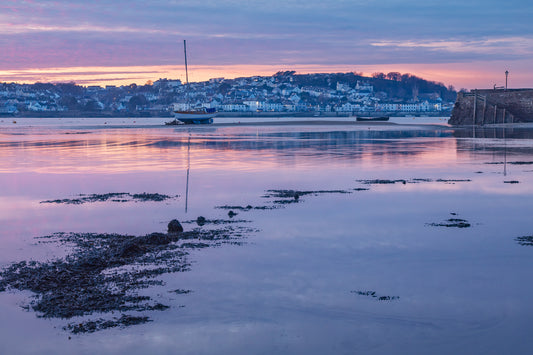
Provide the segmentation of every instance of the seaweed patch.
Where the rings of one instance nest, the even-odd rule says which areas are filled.
[[[148,317],[133,317],[124,312],[163,311],[170,307],[149,296],[139,295],[138,290],[155,286],[164,286],[164,282],[157,278],[160,274],[189,271],[191,265],[188,259],[188,250],[217,246],[224,244],[239,244],[239,238],[253,229],[236,226],[227,227],[218,229],[196,229],[180,233],[153,233],[143,236],[85,233],[60,233],[38,238],[43,242],[60,244],[70,248],[72,252],[64,258],[44,262],[24,261],[14,263],[0,271],[0,291],[11,290],[27,290],[33,292],[34,297],[26,307],[38,313],[39,317],[69,319],[73,317],[88,316],[94,313],[107,314],[118,312],[124,316],[112,320],[90,319],[68,325],[64,328],[74,333],[91,332],[112,327],[123,327],[149,321]]]
[[[232,224],[247,223],[251,223],[251,221],[242,219],[208,219],[202,216],[200,216],[195,220],[182,221],[184,222],[182,223],[192,224],[196,224],[201,227],[205,225],[217,225]]]
[[[236,206],[224,205],[222,206],[216,206],[215,208],[219,209],[238,210],[242,211],[259,210],[268,210],[275,209],[278,207],[272,206],[253,206],[249,205],[245,206]]]
[[[471,182],[471,179],[438,179],[434,181],[439,182],[452,183],[459,182]]]
[[[472,227],[471,226],[471,225],[467,220],[459,218],[456,218],[457,214],[457,213],[453,212],[449,214],[455,217],[449,218],[443,222],[439,223],[426,223],[427,226],[445,227],[466,228]]]
[[[385,179],[374,179],[370,180],[355,180],[364,184],[370,185],[377,184],[394,184],[398,183],[405,184],[409,181],[402,179],[393,180]]]
[[[106,320],[101,318],[97,320],[93,321],[88,321],[80,323],[69,323],[68,325],[63,327],[63,330],[68,330],[74,334],[83,333],[91,333],[102,330],[115,327],[119,327],[124,328],[128,326],[146,323],[152,321],[148,317],[144,316],[139,316],[123,315],[119,318],[115,317],[111,320]]]
[[[307,191],[296,190],[274,189],[266,190],[265,194],[260,197],[267,199],[273,199],[270,201],[272,205],[255,206],[249,205],[245,206],[233,205],[229,205],[217,206],[218,209],[226,209],[230,210],[227,214],[231,217],[237,214],[234,210],[237,211],[266,210],[271,210],[281,208],[285,205],[298,203],[302,202],[301,197],[309,195],[312,196],[317,196],[323,194],[350,194],[355,191],[369,190],[366,188],[359,188],[361,189],[345,190],[312,190],[314,191],[306,190]]]
[[[372,298],[378,301],[388,301],[399,300],[400,298],[399,296],[395,296],[381,295],[378,294],[374,291],[350,291],[350,292],[360,296],[364,296]]]
[[[359,180],[355,181],[368,185],[372,185],[381,184],[383,185],[388,184],[394,184],[399,183],[404,185],[407,184],[414,184],[426,182],[442,182],[447,183],[466,182],[470,182],[472,179],[445,179],[441,178],[437,179],[423,178],[415,178],[411,179],[397,179],[393,180],[389,179],[381,179]]]
[[[533,165],[533,161],[514,161],[510,162],[487,162],[483,164],[492,165],[502,165],[506,164],[515,165]]]
[[[515,240],[519,245],[526,246],[533,246],[533,235],[529,236],[524,236],[515,238]]]
[[[277,198],[277,200],[273,200],[274,205],[282,205],[296,203],[301,202],[300,198],[307,195],[316,196],[323,194],[349,194],[353,192],[346,190],[322,190],[310,191],[290,190],[272,189],[266,191],[266,193],[261,197],[266,198]]]
[[[156,193],[148,193],[145,192],[136,194],[124,193],[89,194],[80,194],[78,197],[70,199],[61,199],[40,201],[40,203],[70,204],[79,204],[99,202],[105,202],[109,201],[114,202],[144,202],[151,201],[158,202],[178,198],[180,195],[172,196]]]

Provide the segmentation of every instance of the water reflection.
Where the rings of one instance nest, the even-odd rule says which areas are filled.
[[[474,129],[470,127],[465,127],[467,128],[455,129],[453,132],[453,136],[459,138],[491,138],[502,139],[506,138],[511,139],[533,139],[533,130],[529,128],[511,127],[477,127]]]
[[[453,136],[457,138],[457,148],[461,155],[466,155],[475,161],[483,160],[486,164],[501,165],[503,175],[507,177],[508,171],[508,166],[512,165],[517,166],[528,166],[533,164],[533,132],[531,129],[506,127],[477,127],[475,130],[471,129],[463,129],[455,131]]]
[[[107,129],[86,131],[37,131],[33,134],[0,134],[0,234],[1,240],[0,265],[27,259],[52,260],[32,238],[55,232],[141,234],[164,230],[173,217],[185,222],[185,228],[196,228],[198,215],[212,221],[228,218],[228,210],[217,206],[243,206],[235,211],[257,232],[239,247],[224,246],[191,253],[195,265],[190,272],[166,275],[161,289],[145,291],[162,296],[172,309],[153,316],[155,321],[140,330],[125,329],[71,340],[85,352],[128,352],[132,346],[140,353],[165,345],[169,353],[178,348],[186,353],[216,353],[223,349],[228,353],[326,353],[336,346],[339,353],[367,353],[414,352],[433,353],[445,344],[458,344],[442,353],[479,352],[479,344],[519,344],[519,351],[533,346],[527,331],[531,327],[530,302],[533,291],[528,282],[533,266],[531,251],[516,244],[515,237],[531,235],[532,155],[531,134],[516,131],[488,133],[455,131],[445,128],[424,130],[393,128],[372,130],[350,127],[262,127]],[[132,195],[143,191],[181,197],[159,202],[114,202],[110,200],[75,205],[38,202],[88,194],[127,193]],[[51,326],[30,316],[19,329],[32,338]],[[52,354],[68,342],[56,329],[44,342]],[[3,319],[2,328],[11,331],[11,319],[21,316],[19,307],[6,301],[0,305],[15,317]],[[171,290],[193,290],[192,294],[176,300]],[[448,224],[467,220],[469,228],[454,228]],[[24,347],[11,341],[8,351]]]
[[[442,147],[448,143],[437,138],[451,138],[451,132],[442,130],[432,131],[428,130],[388,131],[366,131],[362,130],[344,131],[309,130],[299,131],[274,131],[270,128],[262,132],[256,128],[241,128],[236,132],[229,128],[216,129],[177,131],[171,132],[159,129],[134,131],[130,130],[114,130],[85,132],[80,136],[54,134],[44,137],[37,135],[20,136],[16,135],[4,135],[0,143],[0,157],[6,162],[0,170],[5,172],[26,169],[61,172],[76,171],[98,171],[116,172],[138,170],[183,169],[187,167],[189,159],[193,159],[196,168],[217,165],[222,157],[236,166],[255,161],[261,156],[265,164],[294,164],[294,159],[301,158],[323,161],[330,159],[338,160],[371,159],[392,159],[396,156],[407,156],[423,154],[428,144]],[[86,164],[77,164],[81,158]]]

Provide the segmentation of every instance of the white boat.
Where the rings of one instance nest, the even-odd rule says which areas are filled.
[[[213,122],[213,118],[217,114],[215,109],[208,109],[201,107],[202,108],[197,108],[185,110],[178,110],[174,111],[174,120],[169,122],[164,123],[167,125],[192,124],[209,124]],[[186,50],[186,40],[184,40],[185,72],[186,70],[186,81],[187,89],[189,84],[188,77],[187,57]]]
[[[174,111],[174,120],[166,123],[166,125],[193,124],[209,124],[213,122],[213,117],[216,116],[216,112],[210,112],[205,109],[198,109],[196,110],[178,111]]]

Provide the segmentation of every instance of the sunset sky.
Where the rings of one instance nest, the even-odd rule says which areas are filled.
[[[201,81],[213,77],[231,77],[256,75],[270,75],[280,70],[295,70],[299,73],[361,71],[366,75],[379,71],[409,73],[459,88],[483,88],[505,84],[505,70],[509,70],[509,87],[533,87],[533,2],[521,0],[438,0],[270,0],[266,1],[214,0],[199,1],[159,0],[142,1],[138,0],[0,0],[0,82],[57,82],[74,81],[80,85],[139,84],[160,78],[178,78],[184,80],[183,57],[183,40],[187,39],[191,81]]]

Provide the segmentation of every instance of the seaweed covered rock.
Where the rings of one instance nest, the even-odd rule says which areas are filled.
[[[168,225],[168,232],[171,233],[179,233],[183,232],[183,228],[179,221],[176,219],[174,219],[170,221]]]
[[[199,216],[196,221],[196,223],[200,226],[201,226],[205,225],[207,221],[205,217],[201,216]]]

